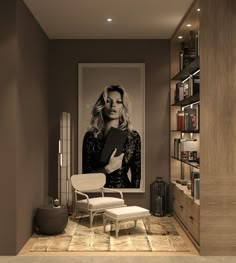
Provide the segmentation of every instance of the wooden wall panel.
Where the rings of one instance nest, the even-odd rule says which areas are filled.
[[[236,146],[236,39],[236,7],[235,0],[200,0],[201,15],[200,16],[200,45],[201,49],[200,53],[201,83],[201,92],[200,96],[201,106],[201,132],[200,136],[201,144],[201,197],[200,220],[200,251],[201,255],[236,255]]]

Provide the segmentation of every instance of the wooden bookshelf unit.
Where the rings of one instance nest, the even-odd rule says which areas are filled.
[[[200,244],[200,198],[196,193],[200,191],[197,187],[194,195],[186,185],[179,184],[178,181],[191,183],[193,188],[192,174],[200,174],[200,166],[199,162],[200,158],[200,93],[199,85],[200,71],[199,44],[199,5],[198,1],[194,1],[189,10],[181,22],[171,39],[171,69],[170,92],[170,160],[171,202],[172,212],[199,251]],[[192,143],[192,148],[187,148],[187,141],[190,147]],[[198,187],[201,180],[197,178]],[[190,160],[193,154],[196,159]]]
[[[236,113],[236,76],[235,72],[236,58],[236,36],[235,32],[236,22],[235,9],[236,11],[236,0],[217,1],[217,6],[214,0],[200,0],[200,12],[197,11],[198,1],[194,2],[171,38],[170,85],[170,174],[171,186],[172,209],[173,213],[193,242],[199,248],[201,256],[236,256],[236,227],[235,223],[236,215],[236,145],[235,141],[236,133],[235,117]],[[199,168],[191,167],[193,162],[186,163],[175,157],[179,153],[173,149],[179,141],[174,139],[189,136],[198,139],[199,146],[198,157],[200,157]],[[199,102],[200,122],[197,133],[189,133],[177,126],[176,114],[181,108]],[[189,30],[200,31],[200,50],[199,55],[181,70],[180,58],[182,42],[189,40]],[[188,78],[188,74],[192,75],[199,67],[200,71],[200,88],[199,93],[178,102],[175,92],[177,83]],[[185,187],[175,181],[184,183],[183,178],[188,180],[191,169],[196,173],[200,172],[201,185],[200,190],[200,200],[192,199]],[[178,113],[181,120],[182,113]],[[187,24],[192,24],[188,29]],[[181,100],[184,94],[180,94]],[[192,227],[189,222],[193,221]],[[177,36],[182,36],[181,40]],[[189,203],[192,202],[193,208]]]

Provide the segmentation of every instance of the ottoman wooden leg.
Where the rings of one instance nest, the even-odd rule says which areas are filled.
[[[115,222],[115,224],[116,238],[118,237],[119,229],[119,223],[117,219]]]
[[[150,216],[146,217],[147,222],[148,232],[149,234],[151,232],[150,225],[150,217],[148,217]]]
[[[103,213],[103,220],[104,232],[106,232],[106,225],[107,219],[105,215]]]

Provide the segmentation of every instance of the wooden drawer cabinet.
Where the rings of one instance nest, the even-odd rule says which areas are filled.
[[[183,203],[175,202],[174,210],[176,214],[183,223],[186,224],[186,204],[185,207]]]
[[[196,241],[199,243],[199,205],[190,197],[186,195],[186,203],[187,207],[186,220],[186,226],[188,230]]]
[[[183,190],[181,186],[179,188],[174,182],[172,185],[173,206],[173,210],[175,214],[185,227],[186,229],[191,235],[198,244],[200,239],[199,236],[199,231],[200,211],[200,207],[188,193]]]
[[[186,197],[183,191],[177,187],[172,188],[174,189],[173,200],[174,198],[173,205],[173,209],[176,214],[185,225],[186,223]]]

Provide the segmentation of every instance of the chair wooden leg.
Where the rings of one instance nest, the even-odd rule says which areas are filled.
[[[77,210],[76,205],[73,210],[72,217],[75,221],[76,219],[78,210],[77,212]]]
[[[93,214],[90,210],[90,228],[92,228],[93,220]]]

